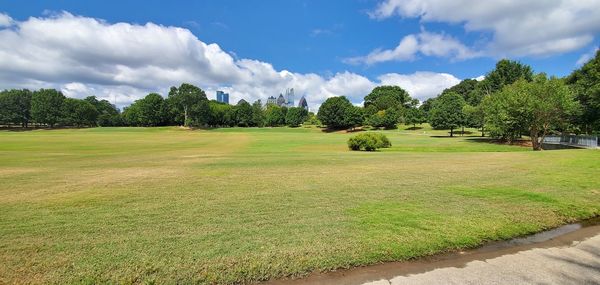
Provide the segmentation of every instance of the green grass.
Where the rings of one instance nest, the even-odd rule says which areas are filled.
[[[316,128],[226,129],[192,131],[176,128],[109,128],[16,132],[0,131],[0,283],[242,283],[387,261],[407,259],[480,244],[485,241],[508,238],[537,231],[567,222],[600,214],[600,150],[568,150],[533,152],[527,148],[479,142],[470,137],[440,138],[447,133],[430,129],[410,130],[403,127],[385,132],[394,146],[374,153],[347,151],[346,141],[351,134],[322,132]]]

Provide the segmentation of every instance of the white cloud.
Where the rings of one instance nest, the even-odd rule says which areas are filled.
[[[6,14],[2,13],[0,13],[0,27],[4,27],[11,26],[14,22],[14,21],[11,17]]]
[[[204,43],[187,29],[153,24],[108,23],[102,20],[78,16],[64,12],[41,18],[33,17],[21,22],[11,20],[12,28],[0,28],[0,88],[56,88],[62,90],[66,96],[81,98],[92,95],[117,103],[121,107],[127,105],[151,92],[157,92],[166,95],[170,86],[176,86],[186,81],[205,89],[209,98],[214,98],[214,92],[220,89],[230,92],[230,102],[234,103],[243,98],[251,102],[260,99],[264,100],[271,95],[276,96],[287,88],[294,87],[298,101],[305,94],[311,110],[316,111],[323,100],[329,97],[344,95],[354,102],[359,102],[378,84],[391,84],[390,77],[404,78],[395,82],[410,91],[413,96],[422,98],[435,95],[433,90],[442,91],[441,79],[451,82],[447,75],[434,73],[418,73],[411,75],[388,74],[375,81],[351,72],[340,72],[326,77],[311,73],[305,74],[282,70],[278,71],[269,63],[251,59],[238,59],[222,49],[219,45]]]
[[[428,56],[444,57],[459,60],[471,58],[479,56],[479,53],[473,51],[454,38],[448,35],[422,31],[421,33],[414,35],[413,34],[405,36],[400,42],[396,48],[387,50],[377,49],[367,55],[345,59],[344,62],[351,64],[365,64],[370,65],[381,62],[392,61],[407,61],[415,59],[419,53]]]
[[[521,56],[531,55],[538,56],[544,56],[576,50],[589,44],[600,30],[600,1],[594,0],[532,0],[528,1],[516,0],[492,1],[462,0],[453,1],[439,0],[385,0],[379,4],[375,10],[370,13],[371,17],[378,19],[382,19],[394,16],[409,18],[418,18],[424,22],[443,22],[464,25],[465,31],[491,32],[493,37],[489,42],[486,51],[489,55],[500,56],[512,55]]]
[[[414,72],[416,73],[406,75],[393,73],[383,75],[378,78],[382,85],[397,85],[409,92],[413,98],[416,98],[422,101],[429,98],[437,96],[442,91],[459,83],[461,80],[450,74],[444,73],[422,72]]]
[[[600,48],[596,47],[590,51],[581,55],[579,59],[577,60],[576,65],[577,66],[581,66],[583,65],[593,58],[594,58],[596,53]]]

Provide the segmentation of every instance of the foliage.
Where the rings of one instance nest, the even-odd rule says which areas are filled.
[[[321,125],[321,123],[317,117],[313,112],[309,112],[306,120],[304,124],[307,125],[312,125],[317,126]]]
[[[122,123],[119,111],[116,107],[108,101],[103,99],[104,100],[99,100],[94,96],[87,96],[84,100],[88,102],[94,106],[98,112],[98,115],[96,124],[100,126],[118,126],[122,125]]]
[[[52,89],[42,89],[33,92],[31,100],[31,117],[32,121],[42,124],[46,124],[50,127],[52,127],[61,120],[62,112],[62,106],[65,96],[59,91]]]
[[[452,138],[454,129],[464,125],[464,120],[463,107],[465,104],[463,97],[458,94],[453,92],[440,95],[434,102],[431,110],[430,123],[435,129],[450,129],[450,135]]]
[[[474,79],[465,79],[458,84],[444,90],[441,94],[452,92],[459,94],[463,97],[467,104],[476,105],[480,103],[481,99],[477,95],[475,91],[478,84],[478,81]]]
[[[579,105],[574,99],[573,93],[560,79],[553,77],[548,79],[544,73],[535,77],[533,82],[529,82],[523,79],[503,88],[501,92],[487,98],[485,102],[486,112],[486,121],[492,133],[496,136],[512,140],[522,131],[527,131],[531,139],[534,150],[541,150],[544,137],[553,129],[561,130],[565,128],[571,116],[579,110]]]
[[[367,133],[363,133],[353,136],[349,138],[347,143],[350,150],[358,151],[359,150],[372,151],[376,150],[380,148],[387,148],[391,147],[391,143],[387,137],[383,134],[379,133],[373,133],[369,132]]]
[[[265,112],[263,108],[261,100],[256,100],[252,105],[252,126],[259,127],[263,127],[265,124]]]
[[[307,119],[308,115],[308,111],[305,109],[301,107],[292,107],[288,109],[285,119],[286,125],[290,126],[291,127],[297,127],[299,126]]]
[[[130,106],[125,108],[123,116],[127,124],[134,126],[156,126],[165,125],[168,108],[167,104],[163,98],[163,97],[156,93],[150,93],[145,97],[136,101]]]
[[[170,111],[174,113],[174,121],[185,126],[196,125],[201,125],[208,122],[208,110],[209,112],[208,101],[205,92],[198,87],[187,83],[182,83],[179,88],[175,87],[171,87],[167,99]]]
[[[341,129],[353,127],[361,125],[363,121],[363,116],[361,110],[357,107],[353,106],[349,100],[343,96],[338,97],[331,97],[325,100],[319,109],[317,116],[319,120],[329,128],[332,129]]]
[[[390,108],[388,109],[379,111],[372,115],[367,119],[367,123],[372,126],[377,128],[382,127],[388,129],[392,129],[396,128],[400,117],[397,110],[394,108]]]
[[[5,90],[0,92],[0,124],[19,124],[26,128],[31,119],[30,113],[32,92],[26,89],[17,90],[19,89],[13,89],[11,90]]]
[[[73,98],[65,98],[62,105],[62,115],[60,121],[61,125],[75,126],[80,127],[87,126],[92,127],[96,125],[97,119],[99,114],[97,109],[89,102],[85,100],[81,100]]]
[[[281,126],[285,124],[285,116],[283,112],[283,108],[274,104],[269,104],[265,112],[265,118],[266,122],[265,122],[267,126],[272,127]]]
[[[463,106],[464,122],[464,126],[468,127],[477,128],[481,128],[481,132],[482,132],[481,136],[485,136],[484,135],[485,113],[482,105],[473,106],[468,104]]]
[[[600,50],[598,50],[594,58],[572,73],[566,78],[566,83],[572,88],[575,93],[576,98],[582,106],[582,115],[578,118],[577,122],[585,133],[596,133],[600,132]]]
[[[404,123],[408,125],[413,125],[413,127],[416,127],[416,124],[421,124],[427,121],[426,120],[426,119],[424,111],[420,108],[410,107],[412,108],[407,109],[404,115]]]
[[[253,109],[251,105],[247,102],[243,101],[239,103],[234,107],[235,113],[235,115],[236,125],[242,127],[249,127],[254,126],[253,123]]]
[[[364,107],[367,108],[372,105],[375,107],[375,111],[386,110],[392,108],[399,109],[410,106],[413,102],[411,97],[405,90],[398,86],[378,86],[373,89],[369,95],[364,98]]]

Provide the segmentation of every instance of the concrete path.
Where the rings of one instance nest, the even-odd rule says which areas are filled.
[[[562,247],[536,248],[481,261],[471,261],[463,267],[452,267],[440,268],[423,273],[397,277],[364,283],[366,285],[376,285],[427,284],[550,284],[600,284],[600,235],[595,236],[580,242],[575,242],[571,245]]]

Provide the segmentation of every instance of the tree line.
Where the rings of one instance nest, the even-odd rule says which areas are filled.
[[[51,128],[59,126],[89,127],[100,126],[156,126],[179,125],[191,127],[229,127],[238,126],[243,127],[284,126],[297,127],[307,121],[318,125],[314,115],[303,108],[297,107],[286,108],[275,105],[263,106],[262,102],[258,100],[252,104],[242,100],[236,105],[231,105],[207,99],[205,92],[201,88],[185,83],[178,87],[171,87],[167,99],[157,93],[151,93],[141,99],[135,101],[121,112],[112,104],[106,100],[99,100],[94,96],[90,96],[84,99],[66,98],[61,92],[53,89],[41,89],[33,92],[26,89],[15,89],[0,91],[0,125],[28,127],[32,124]]]
[[[429,122],[434,129],[450,129],[450,136],[454,135],[456,129],[468,127],[480,129],[482,137],[486,135],[506,141],[511,142],[524,136],[530,137],[534,150],[540,150],[545,136],[552,133],[596,134],[600,132],[600,51],[594,58],[565,78],[549,77],[543,73],[535,74],[530,66],[511,60],[500,60],[492,71],[488,72],[483,80],[467,79],[454,86],[444,90],[441,94],[419,104],[418,100],[411,98],[407,92],[398,86],[379,86],[366,96],[362,107],[352,105],[344,96],[329,98],[320,107],[317,117],[321,122],[331,128],[346,129],[367,125],[377,128],[395,128],[398,123],[413,125]]]

